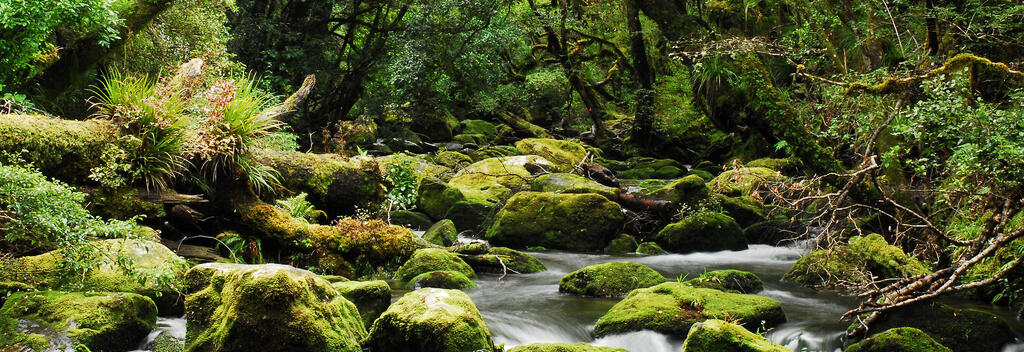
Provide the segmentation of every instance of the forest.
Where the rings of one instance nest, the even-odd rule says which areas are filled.
[[[1014,0],[0,0],[0,352],[222,352],[249,351],[356,352],[1016,352],[1024,349],[1024,2]]]

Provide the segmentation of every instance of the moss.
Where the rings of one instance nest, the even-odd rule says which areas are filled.
[[[708,182],[714,179],[715,175],[708,171],[700,169],[693,169],[688,171],[686,175],[688,176],[693,175],[697,176],[701,178],[706,182]]]
[[[368,326],[387,309],[391,302],[391,289],[387,282],[380,280],[375,280],[371,281],[354,281],[334,282],[330,284],[346,299],[356,305],[365,326]]]
[[[624,179],[648,179],[655,178],[656,169],[649,167],[640,167],[626,170],[618,173],[618,177]]]
[[[504,247],[492,247],[485,254],[470,255],[465,257],[465,261],[476,271],[481,272],[500,273],[504,274],[508,270],[514,273],[524,274],[542,272],[547,270],[543,263],[531,255],[515,250]]]
[[[762,336],[751,332],[742,326],[717,319],[710,319],[693,325],[690,330],[683,345],[682,352],[787,352],[791,350],[773,343]]]
[[[258,153],[260,162],[278,172],[282,188],[277,190],[278,194],[290,194],[294,192],[305,192],[309,195],[308,200],[318,208],[332,215],[352,213],[357,206],[365,207],[368,203],[377,203],[383,199],[384,193],[380,186],[384,181],[377,162],[371,159],[357,158],[348,158],[335,154],[318,154],[267,150]]]
[[[714,198],[721,207],[724,213],[735,219],[741,227],[746,227],[758,222],[765,220],[767,217],[767,211],[763,203],[749,196],[733,197],[729,197],[722,195],[716,195]]]
[[[650,193],[651,197],[656,199],[670,201],[675,203],[686,204],[691,206],[695,206],[709,197],[709,191],[704,180],[698,176],[690,175],[671,182]]]
[[[598,251],[603,249],[611,239],[620,229],[623,218],[620,206],[597,194],[557,194],[533,192],[521,192],[512,197],[498,213],[493,223],[486,233],[486,238],[494,244],[520,248],[528,246],[543,246],[548,248],[584,251]]]
[[[642,242],[637,246],[636,253],[647,255],[658,255],[666,253],[666,251],[660,247],[657,243],[653,242]]]
[[[882,279],[913,276],[930,272],[926,266],[914,258],[906,254],[898,247],[891,245],[879,234],[872,234],[864,237],[856,236],[851,238],[848,245],[822,250],[813,251],[797,260],[784,279],[810,286],[819,286],[830,287],[841,281],[849,283],[865,283],[873,276]]]
[[[477,134],[484,135],[490,138],[496,137],[497,132],[497,128],[494,124],[487,121],[481,120],[475,120],[471,119],[461,121],[462,127],[462,133],[467,134]]]
[[[639,190],[636,192],[646,195],[653,193],[664,187],[669,183],[664,180],[652,179],[645,179],[643,180],[639,180],[635,185]]]
[[[448,219],[439,221],[426,230],[422,237],[428,242],[442,246],[449,246],[458,241],[457,240],[458,232],[453,221]]]
[[[478,287],[475,283],[463,273],[455,271],[446,270],[432,271],[420,274],[407,282],[407,286],[413,290],[427,287],[447,289],[465,289]]]
[[[476,162],[461,170],[449,181],[450,185],[457,188],[469,197],[474,197],[500,201],[508,198],[511,194],[510,190],[523,188],[532,178],[531,172],[526,169],[524,165],[529,164],[535,164],[547,167],[553,167],[552,163],[541,156],[533,155],[520,155],[510,157],[490,158]]]
[[[461,273],[470,278],[476,278],[475,272],[469,265],[456,255],[443,249],[435,248],[424,248],[416,251],[411,258],[402,265],[396,273],[395,279],[402,281],[408,281],[419,275],[427,272],[448,270]]]
[[[872,324],[869,333],[882,332],[899,327],[910,327],[918,329],[925,333],[942,345],[956,351],[988,351],[995,352],[1002,351],[1005,345],[1014,341],[1016,336],[1007,321],[1003,318],[987,311],[973,308],[962,308],[935,302],[925,302],[908,306],[889,312],[881,319]]]
[[[433,160],[435,163],[457,170],[465,167],[469,165],[473,162],[472,158],[464,154],[453,151],[442,151],[437,153]]]
[[[685,337],[693,324],[708,319],[727,319],[734,320],[747,327],[761,327],[763,322],[765,327],[771,327],[786,321],[780,302],[770,298],[752,295],[729,293],[711,289],[697,288],[678,282],[667,282],[656,286],[632,291],[624,299],[613,306],[604,316],[599,319],[595,327],[595,334],[599,336],[647,329],[681,338]]]
[[[429,288],[425,288],[408,293],[392,304],[382,316],[375,321],[363,346],[372,351],[413,352],[495,351],[490,333],[480,313],[469,297],[461,291]]]
[[[795,176],[799,174],[803,166],[803,162],[799,159],[795,158],[761,158],[749,162],[744,165],[747,167],[758,167],[765,168],[777,171],[785,175]]]
[[[271,264],[261,265],[211,264],[195,266],[186,274],[186,318],[187,322],[186,351],[249,351],[262,350],[285,351],[361,351],[359,342],[367,334],[356,306],[347,300],[327,281],[310,272],[283,265]]]
[[[952,352],[952,350],[942,345],[933,339],[927,334],[917,328],[903,327],[890,329],[872,336],[850,346],[843,351],[846,352]]]
[[[586,157],[587,152],[583,145],[577,141],[542,138],[528,138],[516,142],[515,145],[520,154],[527,155],[531,154],[538,155],[551,162],[554,170],[565,172],[573,170]]]
[[[777,171],[760,167],[747,167],[745,168],[728,170],[715,177],[708,185],[711,191],[729,196],[749,196],[764,183],[773,183],[784,182],[788,179],[777,172]]]
[[[608,254],[619,254],[632,253],[636,251],[638,244],[635,238],[627,234],[620,234],[619,236],[612,240],[609,244],[605,249],[604,252]]]
[[[627,350],[623,349],[609,347],[595,346],[582,343],[536,343],[532,344],[518,346],[508,350],[505,352],[628,352]]]
[[[474,255],[487,254],[491,249],[489,245],[485,242],[475,240],[470,242],[461,242],[454,245],[451,249],[453,252],[464,255]]]
[[[127,187],[116,189],[100,188],[89,194],[88,193],[86,207],[92,214],[106,218],[110,218],[122,220],[127,220],[137,216],[143,216],[147,219],[156,219],[166,217],[163,204],[146,201],[140,198],[136,189]]]
[[[613,262],[588,266],[573,272],[561,278],[559,285],[559,292],[588,296],[603,297],[620,297],[635,289],[650,287],[665,282],[665,278],[658,272],[644,265],[630,262]]]
[[[702,212],[690,216],[678,222],[667,225],[655,237],[655,241],[666,250],[679,253],[685,253],[699,251],[739,250],[747,249],[747,243],[742,230],[733,218],[720,213],[710,212]]]
[[[81,290],[137,293],[148,297],[155,301],[163,313],[172,314],[181,312],[181,301],[174,282],[183,275],[188,268],[186,260],[178,256],[166,247],[158,243],[142,240],[112,239],[91,242],[95,250],[110,254],[113,258],[122,257],[130,259],[133,263],[132,268],[148,277],[164,276],[171,285],[162,285],[152,278],[140,283],[139,277],[129,275],[119,268],[110,264],[100,265],[94,268],[84,277],[70,278],[75,285],[81,279]],[[57,265],[63,261],[59,249],[38,256],[24,257],[19,259],[26,269],[22,271],[0,272],[0,281],[12,281],[21,282],[39,289],[56,289],[66,285],[69,278],[55,276]]]
[[[393,210],[390,214],[390,223],[396,225],[407,227],[414,230],[425,230],[430,227],[434,223],[427,214],[421,212],[406,210]]]
[[[676,166],[671,165],[668,165],[657,168],[652,176],[656,178],[664,179],[675,178],[681,176],[686,172],[684,170]]]
[[[467,155],[475,162],[490,158],[501,157],[507,157],[514,156],[519,154],[518,150],[513,146],[509,146],[497,146],[485,147],[467,152]]]
[[[421,180],[420,184],[417,191],[417,206],[419,210],[424,212],[434,219],[442,219],[446,212],[457,202],[466,201],[466,198],[458,188],[454,187],[439,179],[428,177]]]
[[[744,229],[744,235],[750,244],[766,244],[776,246],[790,241],[798,235],[803,233],[804,229],[801,224],[792,222],[787,218],[785,219],[773,219],[759,222],[752,224]]]
[[[467,145],[471,144],[476,145],[483,145],[489,143],[489,140],[487,136],[480,134],[460,134],[453,137],[452,140],[453,142]]]
[[[179,352],[183,351],[184,347],[183,341],[178,340],[171,335],[167,333],[162,333],[152,342],[153,352]]]
[[[74,292],[39,291],[12,294],[0,310],[0,348],[24,345],[38,351],[64,348],[60,346],[73,347],[81,344],[94,351],[124,351],[135,347],[155,326],[157,315],[157,307],[149,298],[132,293]],[[19,328],[28,325],[27,329]]]
[[[697,278],[686,281],[686,284],[695,287],[709,288],[724,291],[733,291],[741,293],[755,293],[764,289],[763,281],[756,275],[749,272],[730,269],[725,270],[718,270],[703,273]]]
[[[583,177],[571,174],[563,173],[554,173],[540,176],[535,179],[532,184],[532,190],[539,192],[564,193],[594,193],[599,194],[613,201],[617,200],[620,189],[603,185],[593,180]]]
[[[47,174],[69,182],[84,181],[94,167],[101,164],[100,155],[116,138],[116,130],[108,121],[100,120],[75,121],[35,115],[14,115],[0,114],[0,151],[15,153],[25,151],[22,157]]]

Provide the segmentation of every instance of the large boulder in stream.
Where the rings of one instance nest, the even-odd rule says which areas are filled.
[[[800,258],[783,278],[808,286],[817,287],[832,287],[839,282],[854,283],[866,283],[873,277],[880,279],[907,277],[926,273],[930,270],[922,263],[905,253],[901,248],[891,245],[879,234],[872,234],[862,237],[857,235],[849,239],[849,244],[828,249],[816,250]]]
[[[210,263],[193,267],[186,275],[186,316],[187,322],[186,351],[344,351],[361,352],[360,342],[366,335],[366,330],[356,306],[344,297],[326,280],[308,271],[277,264],[253,265]]]
[[[587,152],[583,145],[576,141],[544,138],[527,138],[516,142],[515,145],[520,154],[527,155],[538,155],[549,161],[554,165],[553,170],[561,172],[567,172],[579,165],[586,156]]]
[[[363,346],[371,352],[434,352],[495,351],[491,335],[480,313],[468,295],[460,291],[430,288],[425,288],[407,293],[389,307],[373,324]]]
[[[702,201],[706,200],[710,194],[705,182],[701,177],[694,175],[689,175],[669,183],[653,191],[648,195],[652,198],[695,207]]]
[[[150,298],[133,293],[73,292],[40,291],[16,293],[9,297],[0,310],[0,351],[78,351],[81,345],[92,351],[125,351],[136,347],[156,325],[157,307]]]
[[[177,288],[172,285],[161,285],[154,277],[161,276],[172,283],[178,278],[183,277],[188,268],[187,262],[162,244],[145,240],[121,239],[111,239],[91,242],[92,249],[107,254],[114,258],[126,258],[132,262],[132,268],[148,278],[140,281],[140,277],[130,275],[116,265],[109,263],[97,265],[81,278],[81,289],[85,291],[127,292],[136,293],[149,297],[156,302],[162,314],[180,314],[182,310],[181,301]],[[37,289],[56,289],[66,283],[64,279],[54,274],[63,260],[60,249],[36,256],[24,257],[18,259],[24,270],[0,270],[0,281],[24,283]]]
[[[682,352],[791,352],[791,350],[768,341],[765,337],[751,332],[742,326],[721,320],[713,319],[693,324],[683,344]]]
[[[465,255],[464,260],[477,272],[483,272],[505,274],[509,272],[523,274],[541,272],[548,270],[544,264],[530,254],[504,247],[489,247],[485,253]]]
[[[788,178],[782,175],[777,171],[762,167],[746,167],[744,168],[728,170],[720,174],[707,184],[711,191],[729,196],[749,196],[752,192],[760,187],[764,184],[779,183],[785,182]]]
[[[936,341],[926,333],[916,328],[904,327],[900,328],[895,328],[873,335],[846,348],[843,352],[952,352],[954,351]]]
[[[364,326],[368,326],[387,309],[391,302],[391,290],[390,286],[386,281],[380,280],[372,280],[370,281],[347,281],[333,282],[332,285],[340,294],[356,306],[364,323]]]
[[[937,302],[923,302],[903,307],[887,313],[884,317],[871,325],[870,334],[900,327],[911,327],[922,331],[939,343],[957,352],[1001,352],[1005,345],[1014,341],[1016,337],[1008,322],[1001,317],[990,312],[974,308],[957,307]]]
[[[417,289],[429,287],[447,289],[468,289],[478,287],[469,277],[460,272],[448,270],[439,270],[437,271],[432,271],[417,275],[405,285],[411,289]]]
[[[684,282],[690,286],[708,288],[729,292],[748,293],[755,293],[764,289],[764,284],[761,278],[754,274],[749,272],[731,269],[725,270],[717,270],[703,273],[696,278]]]
[[[458,232],[453,221],[447,219],[443,219],[432,225],[426,230],[422,236],[423,239],[433,244],[441,246],[449,246],[458,241]]]
[[[594,193],[599,194],[613,201],[617,200],[620,189],[603,185],[593,180],[581,176],[565,173],[553,173],[543,175],[536,178],[532,184],[532,190],[539,192],[564,193]]]
[[[618,348],[595,346],[583,343],[534,343],[532,344],[517,346],[505,352],[630,352],[627,350]]]
[[[696,288],[680,282],[667,282],[651,287],[632,291],[621,301],[616,304],[596,323],[595,334],[599,336],[643,330],[651,330],[673,336],[681,339],[686,337],[692,325],[708,319],[729,319],[749,328],[762,327],[772,327],[786,321],[780,302],[771,298],[754,295],[731,293],[705,288]]]
[[[411,258],[402,265],[395,274],[395,279],[402,281],[409,281],[421,274],[436,271],[452,271],[460,273],[469,278],[476,278],[475,271],[464,261],[457,255],[444,249],[436,248],[424,248],[416,251]]]
[[[561,278],[559,285],[559,292],[588,296],[601,297],[622,297],[634,289],[650,287],[667,281],[661,274],[646,265],[629,262],[612,262],[584,267]]]
[[[685,253],[703,251],[737,250],[747,249],[747,243],[742,229],[732,217],[724,214],[713,212],[701,212],[690,216],[678,222],[670,224],[657,233],[655,240],[661,247],[670,252]]]
[[[531,246],[543,246],[547,248],[580,251],[601,251],[619,231],[624,217],[619,205],[598,194],[559,194],[535,192],[521,192],[512,197],[498,213],[493,223],[486,233],[486,237],[492,244],[520,248]]]

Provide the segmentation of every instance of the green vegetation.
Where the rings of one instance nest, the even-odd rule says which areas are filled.
[[[588,296],[601,297],[619,297],[624,296],[634,289],[650,287],[667,281],[662,275],[653,269],[644,265],[630,262],[613,262],[584,267],[565,276],[559,281],[559,292]]]

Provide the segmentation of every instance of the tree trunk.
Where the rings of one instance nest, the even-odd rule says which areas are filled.
[[[643,30],[639,15],[639,6],[636,0],[626,1],[625,7],[631,46],[630,52],[632,57],[637,89],[636,94],[635,121],[632,132],[633,142],[645,148],[650,147],[653,131],[654,103],[654,88],[655,74],[647,54],[645,42],[642,31]]]
[[[931,56],[936,56],[938,53],[940,42],[939,43],[938,25],[938,21],[934,14],[934,0],[926,0],[926,8],[927,12],[926,16],[927,38],[927,53]]]

